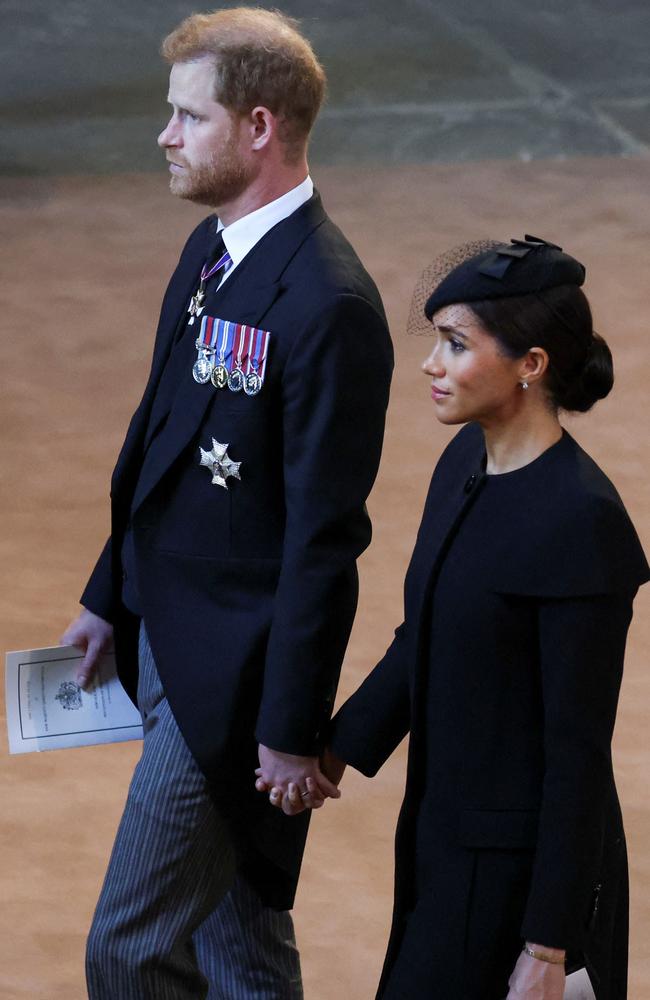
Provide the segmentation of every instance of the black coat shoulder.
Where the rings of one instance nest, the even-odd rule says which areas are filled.
[[[650,579],[650,570],[637,534],[619,494],[607,476],[566,430],[558,442],[524,468],[496,477],[485,476],[485,452],[482,430],[477,424],[469,424],[462,428],[446,448],[434,472],[423,522],[435,516],[444,497],[462,490],[474,476],[478,489],[483,484],[492,489],[491,478],[497,481],[500,505],[492,522],[486,526],[485,561],[489,565],[492,586],[505,592],[534,596],[562,597],[611,593],[634,594],[640,585]]]

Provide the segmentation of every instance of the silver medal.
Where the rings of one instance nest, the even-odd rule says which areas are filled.
[[[244,382],[244,374],[240,367],[235,367],[228,376],[228,388],[233,392],[239,392],[243,388]]]
[[[215,388],[222,389],[228,385],[228,372],[226,366],[220,363],[214,367],[211,373],[211,380]]]
[[[212,450],[209,452],[200,447],[201,458],[200,465],[208,468],[212,477],[211,483],[228,489],[227,479],[232,477],[241,481],[240,469],[242,462],[233,462],[227,452],[229,445],[221,443],[212,438]]]
[[[200,384],[204,384],[209,382],[213,366],[211,360],[204,356],[200,356],[194,364],[192,370],[192,374],[195,381]]]
[[[262,379],[258,373],[254,371],[246,375],[244,379],[243,386],[244,391],[248,396],[256,395],[262,389]]]

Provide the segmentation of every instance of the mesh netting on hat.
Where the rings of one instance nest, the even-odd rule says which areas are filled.
[[[433,326],[426,317],[424,311],[426,303],[434,291],[453,269],[468,260],[484,252],[503,245],[503,240],[485,238],[460,245],[439,255],[424,270],[416,285],[412,298],[407,326],[407,333],[417,335],[431,335],[433,331]]]

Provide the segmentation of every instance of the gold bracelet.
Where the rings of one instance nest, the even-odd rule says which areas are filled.
[[[563,965],[565,964],[565,959],[563,958],[558,959],[549,957],[528,947],[525,943],[522,949],[524,953],[533,958],[550,964]]]

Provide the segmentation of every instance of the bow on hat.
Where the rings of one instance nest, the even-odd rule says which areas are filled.
[[[562,252],[562,247],[539,238],[526,234],[523,240],[511,238],[510,245],[505,244],[493,250],[486,262],[478,268],[480,273],[499,279],[504,275],[514,260],[523,258],[533,250],[544,246]]]

